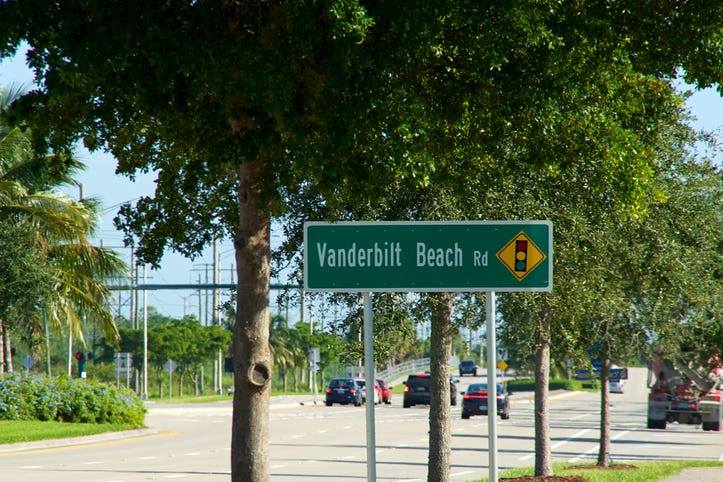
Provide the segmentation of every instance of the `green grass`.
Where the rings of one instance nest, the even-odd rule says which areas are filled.
[[[0,421],[0,444],[4,444],[73,437],[91,435],[108,432],[128,430],[135,428],[127,425],[84,423],[69,423],[50,421],[21,421],[14,420],[10,421]]]
[[[564,476],[582,476],[590,482],[648,482],[659,481],[665,478],[680,473],[684,468],[699,467],[723,467],[723,462],[707,461],[666,461],[664,462],[650,462],[632,463],[637,469],[598,469],[594,468],[586,469],[580,469],[581,464],[561,463],[553,464],[553,471],[555,475]],[[534,475],[534,468],[520,468],[503,471],[499,475],[500,479]],[[479,479],[473,482],[485,482],[489,479]]]

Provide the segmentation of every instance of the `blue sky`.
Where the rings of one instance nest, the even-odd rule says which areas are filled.
[[[126,261],[130,263],[130,250],[122,247],[122,234],[114,228],[112,220],[121,204],[134,201],[140,196],[153,194],[154,184],[152,175],[139,176],[134,183],[124,177],[115,175],[116,162],[112,156],[101,152],[91,153],[80,147],[76,156],[85,163],[88,168],[76,179],[82,184],[83,196],[101,199],[103,207],[101,224],[95,242],[116,249]],[[166,253],[160,270],[148,270],[148,283],[161,284],[203,283],[212,281],[211,267],[213,260],[211,248],[192,261],[172,252]],[[196,291],[148,291],[148,305],[169,316],[181,317],[185,313],[198,315],[201,304],[201,318],[205,318],[207,302],[199,299]],[[694,126],[718,133],[720,139],[723,129],[723,100],[714,89],[696,92],[687,102],[696,119]],[[23,53],[0,63],[0,86],[7,87],[15,83],[30,86],[33,80],[32,73],[25,67]],[[230,283],[233,269],[235,265],[233,249],[230,242],[221,242],[220,249],[221,283]],[[127,293],[121,295],[122,311],[127,314]],[[65,189],[70,195],[79,196],[79,187]]]

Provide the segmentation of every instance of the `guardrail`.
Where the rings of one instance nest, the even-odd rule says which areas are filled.
[[[378,371],[376,374],[377,378],[385,380],[393,380],[397,378],[401,375],[418,372],[429,369],[430,365],[430,358],[424,358],[403,362],[384,370]],[[346,371],[348,376],[363,377],[365,376],[364,366],[346,366]]]

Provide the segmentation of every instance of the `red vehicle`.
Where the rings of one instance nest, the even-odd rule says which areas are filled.
[[[373,385],[374,390],[372,399],[372,403],[376,405],[382,403],[382,389],[378,382],[376,379]],[[367,398],[366,382],[364,378],[356,378],[355,381],[361,387],[362,391],[362,402],[366,404]]]
[[[648,402],[647,428],[652,429],[665,429],[668,423],[676,422],[682,424],[701,425],[704,431],[720,431],[723,411],[723,370],[719,367],[707,373],[703,373],[691,368],[681,361],[676,363],[657,357],[652,364],[649,373],[649,379],[655,381],[650,387]]]
[[[391,404],[392,397],[391,393],[390,388],[385,380],[377,379],[377,383],[381,390],[381,400],[386,404]]]

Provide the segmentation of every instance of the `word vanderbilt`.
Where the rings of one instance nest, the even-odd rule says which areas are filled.
[[[349,246],[340,248],[328,246],[326,242],[315,242],[320,268],[386,268],[403,267],[407,264],[418,267],[442,268],[451,267],[462,267],[467,262],[474,266],[487,266],[488,260],[488,251],[472,250],[467,257],[458,242],[445,246],[429,246],[423,242],[415,242],[411,254],[404,250],[401,242],[390,242],[374,242],[373,245],[359,246],[354,242]]]

